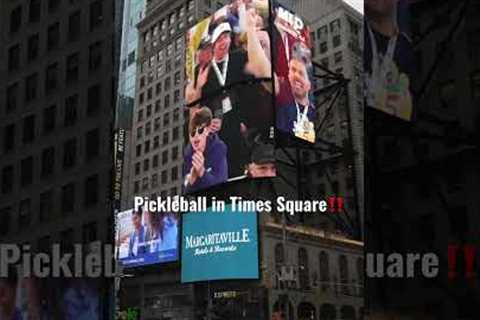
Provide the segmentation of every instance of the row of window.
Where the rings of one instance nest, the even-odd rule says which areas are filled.
[[[158,183],[154,188],[154,182],[153,184],[149,178],[150,177],[145,177],[141,180],[138,180],[134,182],[134,193],[137,194],[148,191],[151,187],[153,189],[158,187]],[[159,195],[163,198],[164,198],[168,196],[173,196],[178,195],[178,187],[173,187],[169,189],[171,190],[162,190]],[[168,179],[168,175],[167,171],[162,171],[162,181],[164,181],[162,184],[166,184]],[[156,195],[158,194],[154,193],[150,195],[150,199],[154,199],[158,196]],[[163,179],[164,175],[165,175],[165,180]],[[157,178],[158,180],[158,174],[157,176],[156,174]]]
[[[170,131],[168,128],[164,133],[163,131],[162,140],[162,146],[166,146],[171,142],[173,143],[180,139],[180,127],[175,127],[172,131],[172,137],[170,141],[169,137],[170,139]],[[144,154],[148,153],[152,150],[157,150],[160,146],[160,136],[158,135],[151,140],[146,140],[143,145],[144,145]],[[136,157],[137,157],[141,156],[142,144],[140,143],[141,144],[137,144],[136,149]],[[138,129],[142,129],[142,127],[141,127],[137,129],[137,135],[138,133]]]
[[[0,234],[6,234],[12,226],[13,216],[17,216],[18,229],[28,229],[35,222],[43,222],[51,220],[59,213],[63,215],[74,212],[78,203],[83,200],[83,207],[88,208],[97,204],[99,200],[99,189],[100,183],[98,174],[94,174],[85,178],[81,185],[72,182],[64,185],[58,189],[50,189],[40,193],[38,199],[26,198],[20,201],[16,207],[10,206],[0,209],[0,218],[2,222],[0,226]],[[77,199],[78,193],[76,188],[83,188],[83,199]],[[35,211],[39,217],[34,217]]]
[[[153,99],[154,90],[153,86],[144,91],[140,92],[138,100],[141,105],[146,101]],[[172,87],[172,81],[171,77],[166,77],[163,82],[163,91],[169,91]],[[176,88],[181,85],[181,74],[178,70],[174,75],[174,79],[173,84]],[[155,96],[161,95],[162,91],[162,81],[158,81],[155,85]],[[180,101],[181,90],[177,88],[174,92],[174,104]],[[140,90],[145,86],[145,77],[140,77]],[[153,80],[149,76],[147,79],[149,85]],[[145,98],[146,95],[146,100]]]
[[[103,24],[104,17],[103,0],[96,0],[89,5],[89,30],[93,31]],[[11,34],[18,32],[22,26],[24,19],[24,12],[27,10],[20,5],[11,10],[10,17],[9,30]],[[28,6],[28,22],[35,23],[40,21],[42,13],[42,0],[30,0]],[[80,35],[80,19],[80,10],[70,15],[68,25],[69,39],[73,40]],[[55,12],[59,7],[61,3],[61,0],[48,0],[48,12],[51,13]],[[70,3],[76,2],[76,0],[70,0]],[[72,31],[73,38],[69,38]]]
[[[305,289],[310,288],[309,254],[305,248],[299,248],[297,252],[298,265],[299,269],[299,281],[300,287]],[[325,251],[322,250],[318,255],[319,275],[319,280],[322,284],[322,289],[328,288],[333,277],[331,276],[330,271],[332,268],[330,261],[329,254]],[[349,284],[349,265],[347,257],[341,253],[338,257],[339,283]],[[280,266],[285,265],[285,249],[283,244],[276,244],[274,252],[274,259],[276,266]],[[364,262],[363,258],[359,257],[356,260],[356,273],[358,277],[358,282],[363,284],[364,278]],[[342,288],[348,289],[347,285]]]
[[[76,52],[67,56],[65,60],[64,77],[61,76],[61,68],[60,63],[56,62],[48,65],[45,70],[44,75],[44,89],[45,95],[49,95],[54,91],[60,88],[63,81],[68,85],[75,83],[80,79],[80,53]],[[101,68],[103,63],[103,45],[101,41],[97,41],[89,46],[88,61],[88,70],[90,75],[97,74]],[[29,102],[35,99],[39,96],[39,82],[41,82],[38,73],[33,73],[25,78],[25,102]],[[6,106],[7,112],[15,109],[18,96],[18,83],[14,83],[7,88],[7,102]],[[20,47],[16,45],[9,49],[9,71],[17,70],[20,66]]]
[[[186,14],[186,6],[182,6],[173,11],[167,17],[163,19],[153,26],[148,30],[143,33],[142,38],[144,43],[146,43],[152,39],[158,37],[160,33],[166,32],[167,27],[173,27],[175,23],[179,19],[178,29],[181,30],[184,26],[184,21],[181,20]],[[188,11],[192,11],[194,7],[193,1],[188,3]],[[193,22],[193,14],[190,14],[188,18],[188,22],[191,23]],[[172,32],[174,29],[172,28],[169,33],[172,34]]]
[[[42,114],[42,121],[40,125],[36,115],[29,115],[24,117],[21,121],[21,140],[23,144],[31,144],[40,131],[45,135],[55,132],[55,128],[59,126],[59,119],[60,111],[56,105],[51,105],[43,109]],[[79,100],[78,94],[66,97],[63,110],[63,127],[70,127],[75,125],[80,115]],[[85,112],[87,117],[94,116],[100,110],[101,104],[101,85],[94,85],[87,89],[87,103]],[[16,123],[7,124],[3,129],[4,134],[3,145],[3,153],[7,153],[13,150],[17,144],[16,133]]]
[[[162,117],[158,117],[153,120],[153,132],[152,129],[152,121],[145,122],[145,127],[141,126],[137,127],[137,140],[142,139],[144,136],[147,137],[152,133],[157,132],[163,127],[165,130],[170,124],[170,112],[166,112],[163,116],[163,124],[161,121]],[[172,121],[175,125],[180,119],[180,108],[177,107],[173,112],[173,119]],[[151,104],[145,109],[147,110],[146,115],[147,120],[151,115]],[[143,121],[143,109],[140,109],[138,115],[138,121]],[[179,134],[174,132],[173,135],[176,136]]]
[[[27,187],[33,184],[35,173],[35,163],[40,163],[39,174],[40,178],[50,178],[55,172],[56,164],[59,160],[54,145],[43,149],[38,159],[34,159],[33,155],[20,160],[18,167],[19,173],[19,185],[22,187]],[[74,137],[64,141],[63,144],[61,159],[62,168],[66,170],[74,167],[79,162],[80,148],[80,143],[78,138]],[[85,160],[88,162],[93,160],[100,155],[100,146],[101,136],[98,128],[89,131],[85,133],[84,144]],[[15,168],[13,164],[2,167],[1,176],[1,193],[6,194],[13,192],[15,183]]]

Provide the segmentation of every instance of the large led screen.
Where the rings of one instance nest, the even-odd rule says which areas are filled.
[[[276,6],[273,11],[273,18],[272,37],[274,57],[273,61],[275,82],[275,100],[276,128],[282,132],[308,142],[314,143],[316,138],[315,124],[316,110],[313,93],[313,86],[314,82],[311,47],[310,32],[308,27],[302,18],[280,6]]]
[[[235,179],[246,177],[272,177],[276,175],[273,152],[273,130],[274,122],[272,72],[270,38],[268,33],[269,11],[268,0],[245,1],[238,0],[220,9],[211,16],[195,25],[187,32],[186,83],[185,93],[188,112],[185,123],[184,178],[184,191],[189,193],[204,189]]]
[[[191,213],[183,215],[182,236],[181,279],[183,283],[188,282],[228,279],[259,279],[257,212],[232,212],[229,207],[225,212],[219,213],[208,211],[201,213]]]
[[[178,217],[172,214],[152,213],[141,209],[137,211],[130,209],[117,214],[116,221],[116,253],[119,260],[124,267],[133,267],[174,261],[178,260]]]
[[[408,24],[408,2],[403,0],[387,0],[383,1],[365,0],[365,44],[364,61],[365,83],[365,98],[367,106],[407,121],[411,121],[413,110],[413,98],[411,82],[415,71],[413,47],[409,35]]]
[[[0,319],[4,320],[57,319],[94,320],[100,319],[102,312],[102,306],[100,298],[100,293],[99,282],[94,279],[70,278],[49,278],[23,277],[20,273],[14,272],[10,272],[8,277],[0,278],[0,298],[2,299],[0,305]]]

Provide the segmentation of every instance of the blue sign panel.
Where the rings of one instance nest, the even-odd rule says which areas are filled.
[[[230,206],[222,213],[217,213],[210,210],[203,213],[192,213],[183,215],[181,269],[183,283],[199,281],[233,279],[259,279],[259,273],[257,217],[257,212],[231,212]]]

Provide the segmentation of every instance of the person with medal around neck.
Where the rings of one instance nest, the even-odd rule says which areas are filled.
[[[309,64],[308,57],[303,54],[304,50],[301,43],[297,42],[294,46],[294,53],[289,63],[289,69],[288,80],[294,100],[290,103],[277,109],[277,128],[283,131],[292,133],[297,137],[312,143],[315,142],[315,130],[313,122],[315,117],[315,107],[310,101],[310,91],[312,86],[309,76]]]
[[[400,32],[397,21],[397,14],[398,0],[366,0],[365,5],[366,50],[364,57],[365,80],[366,90],[366,104],[379,110],[406,120],[411,120],[413,105],[413,100],[410,88],[410,79],[414,70],[413,48],[410,40],[404,33]]]

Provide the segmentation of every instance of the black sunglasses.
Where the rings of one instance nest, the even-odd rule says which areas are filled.
[[[198,127],[193,130],[192,131],[190,134],[191,137],[193,137],[197,134],[202,135],[205,130],[206,126],[200,126],[202,127]]]

